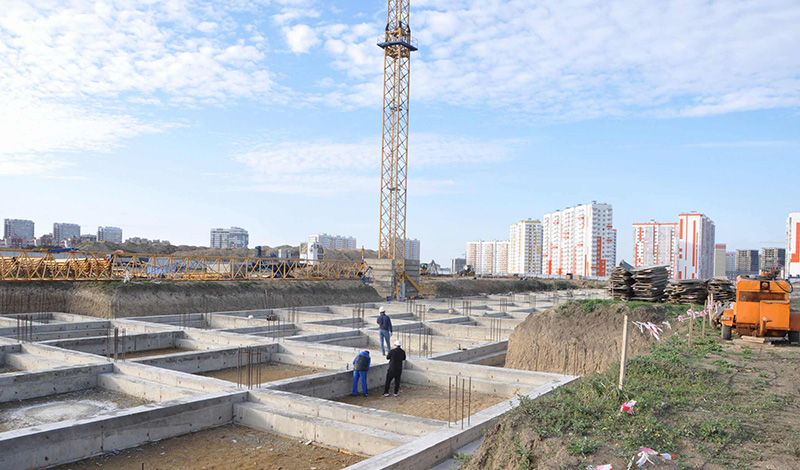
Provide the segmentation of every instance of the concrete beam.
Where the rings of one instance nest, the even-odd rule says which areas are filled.
[[[29,399],[93,388],[97,386],[97,374],[111,372],[112,366],[108,364],[60,368],[42,371],[9,373],[0,375],[0,403]]]

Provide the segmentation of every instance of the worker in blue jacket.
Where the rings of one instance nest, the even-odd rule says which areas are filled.
[[[355,357],[353,361],[354,368],[352,396],[358,396],[358,383],[360,378],[362,391],[364,396],[368,396],[367,379],[367,372],[369,369],[371,362],[369,351],[364,350]]]

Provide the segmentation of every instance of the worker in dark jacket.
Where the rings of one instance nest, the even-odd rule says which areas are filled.
[[[380,343],[382,355],[385,355],[387,349],[391,349],[390,346],[390,339],[393,331],[392,326],[391,320],[388,315],[386,315],[384,307],[380,307],[379,311],[379,315],[377,319],[377,323],[379,326]],[[384,349],[384,340],[387,346]]]
[[[398,396],[400,386],[401,376],[403,368],[403,363],[406,358],[406,352],[401,348],[402,344],[399,340],[394,343],[395,348],[390,350],[387,356],[389,363],[383,396],[388,398],[389,394],[389,389],[391,381],[394,380],[394,396]]]
[[[354,368],[352,396],[358,396],[358,382],[361,381],[361,386],[364,396],[368,396],[367,379],[367,372],[369,369],[371,362],[369,351],[364,350],[355,357],[353,361]]]

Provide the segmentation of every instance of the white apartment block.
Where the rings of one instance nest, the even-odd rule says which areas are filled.
[[[679,214],[678,231],[678,250],[673,275],[675,279],[709,279],[713,277],[715,240],[715,225],[707,216],[697,213]]]
[[[409,260],[413,260],[420,261],[420,241],[417,239],[405,239],[405,258]]]
[[[674,265],[677,248],[677,223],[659,223],[652,221],[648,223],[633,223],[633,230],[634,268],[668,265],[670,271]]]
[[[211,229],[210,234],[210,248],[247,248],[249,243],[249,235],[246,229],[238,227],[231,227],[230,229],[218,228]]]
[[[793,212],[788,215],[787,224],[785,273],[786,277],[800,277],[800,212]]]
[[[122,243],[123,235],[122,229],[117,227],[107,226],[99,226],[97,232],[97,241],[104,241],[116,243]]]
[[[316,243],[324,249],[357,249],[357,241],[355,237],[324,234],[308,235],[308,247]]]
[[[714,257],[714,261],[713,278],[726,278],[727,276],[728,265],[727,264],[727,248],[726,244],[715,244]]]
[[[472,266],[476,275],[492,275],[503,276],[509,274],[509,253],[510,241],[477,241],[467,243],[466,264]]]
[[[509,252],[508,269],[509,273],[524,276],[534,276],[542,273],[542,232],[543,230],[541,222],[537,220],[524,220],[510,226]]]
[[[611,205],[594,203],[572,207],[544,215],[543,220],[542,273],[548,275],[564,275],[571,274],[579,276],[608,277],[616,262],[616,231],[613,227],[613,213]]]

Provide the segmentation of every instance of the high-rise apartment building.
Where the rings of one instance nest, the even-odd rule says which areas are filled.
[[[30,240],[34,238],[34,222],[30,220],[18,219],[4,219],[4,239],[19,238]]]
[[[405,239],[405,258],[409,260],[413,260],[420,261],[420,241],[417,239]]]
[[[247,248],[249,243],[249,235],[246,229],[238,227],[231,227],[230,229],[218,228],[211,229],[211,239],[210,244],[211,248]]]
[[[713,270],[715,238],[715,227],[713,221],[703,214],[695,213],[679,214],[678,231],[678,248],[673,276],[677,279],[710,279],[713,275]]]
[[[725,259],[726,259],[726,277],[730,280],[735,280],[738,275],[736,271],[736,251],[727,251]]]
[[[727,278],[727,257],[726,244],[715,244],[714,255],[714,261],[713,278]]]
[[[97,233],[97,241],[101,242],[122,243],[123,237],[123,233],[121,228],[109,226],[99,226]]]
[[[652,221],[648,223],[633,223],[633,230],[634,268],[666,265],[671,272],[674,266],[677,247],[677,223],[659,223]]]
[[[609,275],[616,262],[616,232],[613,228],[613,214],[611,205],[594,203],[577,206],[543,215],[542,273],[548,275],[572,275],[605,277]]]
[[[736,270],[739,275],[755,275],[759,274],[759,250],[740,250],[742,249],[736,251]]]
[[[507,241],[477,241],[477,242],[467,242],[466,264],[471,265],[477,275],[508,275],[508,270],[509,248],[511,242]]]
[[[785,273],[786,277],[800,277],[800,212],[793,212],[788,215],[786,232]]]
[[[510,225],[509,254],[508,268],[510,274],[516,274],[522,276],[532,276],[541,274],[542,270],[542,234],[543,230],[541,222],[537,220],[524,220]]]
[[[762,248],[760,260],[760,271],[767,271],[778,270],[779,272],[783,272],[785,266],[786,250],[783,248],[771,247],[769,248]]]
[[[308,235],[308,245],[310,246],[316,243],[324,249],[357,249],[357,241],[355,237],[335,235],[324,234]]]
[[[71,240],[75,239],[79,240],[81,234],[80,225],[72,223],[53,223],[53,236],[56,242],[60,242],[63,240]]]

